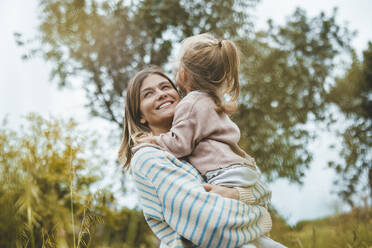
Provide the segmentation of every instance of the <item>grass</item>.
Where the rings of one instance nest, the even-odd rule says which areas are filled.
[[[372,208],[355,208],[352,212],[334,215],[335,216],[309,221],[302,221],[291,227],[285,223],[285,221],[275,214],[273,214],[273,229],[271,233],[271,238],[280,242],[289,247],[308,248],[343,248],[341,247],[350,248],[358,247],[365,248],[372,248]]]

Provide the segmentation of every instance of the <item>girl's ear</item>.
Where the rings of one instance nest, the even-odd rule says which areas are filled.
[[[187,80],[187,73],[183,66],[179,66],[177,76],[178,76],[180,80],[184,81]]]
[[[181,66],[180,65],[176,78],[176,83],[181,92],[187,94],[189,92],[189,88],[188,77],[187,71]]]
[[[142,117],[141,116],[140,123],[144,125],[145,125],[147,121]]]
[[[183,67],[181,72],[183,77],[184,82],[185,81],[189,80],[188,79],[188,76],[186,70],[183,69]]]

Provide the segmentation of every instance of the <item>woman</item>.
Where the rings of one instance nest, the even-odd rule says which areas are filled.
[[[257,204],[269,193],[257,186],[253,191],[240,191],[240,198],[251,199],[250,206],[235,200],[221,197],[223,196],[238,199],[239,195],[236,189],[216,186],[206,186],[206,189],[213,193],[224,193],[220,195],[208,193],[203,187],[204,180],[193,166],[184,161],[179,160],[171,154],[160,150],[156,145],[151,144],[137,145],[140,139],[150,134],[157,135],[169,131],[172,121],[176,105],[180,101],[180,97],[175,87],[169,78],[158,69],[150,68],[137,73],[128,86],[125,109],[123,141],[119,153],[119,159],[132,172],[146,220],[150,227],[161,241],[162,247],[189,247],[193,246],[204,247],[240,247],[270,231],[271,227],[271,221],[265,208]]]

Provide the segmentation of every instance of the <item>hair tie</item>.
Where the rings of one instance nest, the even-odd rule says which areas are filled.
[[[218,45],[221,49],[222,46],[222,42],[223,41],[219,40]]]

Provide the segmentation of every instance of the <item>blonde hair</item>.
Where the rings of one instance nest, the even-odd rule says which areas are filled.
[[[182,43],[181,51],[179,61],[180,67],[186,71],[190,90],[198,90],[209,94],[213,99],[216,105],[216,110],[218,113],[223,112],[231,114],[237,109],[237,100],[239,93],[239,68],[240,62],[236,45],[231,40],[219,40],[210,34],[201,34],[184,39]],[[229,94],[230,99],[227,102],[224,98],[225,94]]]
[[[140,106],[140,90],[144,80],[149,76],[155,74],[159,75],[163,77],[169,81],[176,90],[177,90],[174,84],[169,77],[165,75],[161,68],[155,66],[151,66],[140,71],[131,79],[128,85],[127,89],[124,109],[123,132],[123,136],[121,145],[119,149],[118,156],[119,162],[122,163],[124,168],[128,168],[132,157],[132,153],[131,149],[138,144],[138,138],[146,136],[151,135],[151,130],[148,125],[140,122],[141,117]]]

